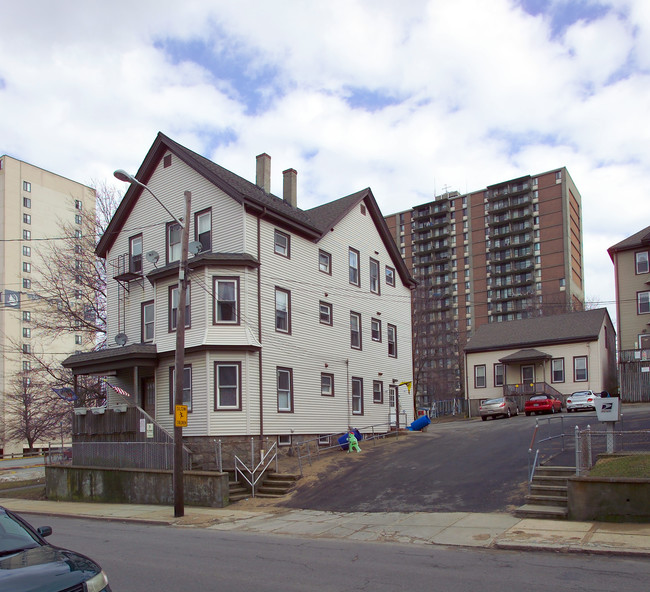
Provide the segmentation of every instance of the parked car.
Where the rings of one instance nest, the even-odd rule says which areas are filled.
[[[536,414],[541,413],[560,413],[562,410],[562,401],[558,398],[551,395],[535,395],[526,401],[524,407],[525,415],[529,417],[532,413]]]
[[[566,406],[568,412],[583,410],[596,410],[596,398],[600,397],[600,395],[590,390],[583,390],[572,393],[567,399]]]
[[[484,422],[489,417],[507,417],[509,418],[513,415],[518,415],[518,410],[516,402],[512,399],[508,397],[501,397],[493,399],[487,400],[479,404],[479,415]]]
[[[36,529],[16,514],[0,506],[0,590],[16,592],[34,591],[59,592],[75,591],[82,592],[111,592],[107,577],[99,565],[89,558],[75,552],[54,546],[45,541],[45,537],[52,535],[52,527],[44,526]]]

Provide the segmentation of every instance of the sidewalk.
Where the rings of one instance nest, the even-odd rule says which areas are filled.
[[[368,541],[524,550],[538,550],[650,556],[650,524],[622,524],[579,522],[533,519],[520,519],[506,513],[426,513],[422,512],[400,513],[345,513],[281,509],[253,511],[237,510],[236,506],[217,508],[185,507],[185,516],[175,519],[172,507],[164,506],[41,501],[6,498],[0,500],[0,504],[19,513],[112,520],[222,530],[287,535],[312,538],[330,538]]]

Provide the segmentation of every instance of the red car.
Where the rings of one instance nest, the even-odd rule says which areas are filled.
[[[535,395],[525,402],[524,411],[526,416],[530,416],[533,412],[534,414],[541,413],[561,413],[562,409],[562,401],[559,399],[551,395]]]

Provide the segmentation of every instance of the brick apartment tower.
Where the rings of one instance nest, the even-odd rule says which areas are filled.
[[[477,328],[485,323],[506,321],[583,309],[584,302],[581,197],[566,168],[562,168],[498,183],[470,193],[446,192],[432,201],[386,217],[387,224],[409,269],[419,284],[413,294],[414,376],[419,407],[429,408],[433,401],[463,397],[462,350],[468,339]]]

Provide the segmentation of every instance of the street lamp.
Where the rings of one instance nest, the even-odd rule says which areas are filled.
[[[174,517],[184,517],[183,449],[182,438],[182,426],[178,416],[178,408],[183,406],[183,387],[185,340],[185,317],[187,282],[187,272],[189,233],[189,224],[191,204],[191,191],[185,191],[185,216],[184,221],[180,220],[170,212],[168,208],[162,203],[149,187],[121,169],[114,171],[114,176],[119,180],[140,186],[148,191],[153,197],[182,229],[181,246],[181,257],[179,263],[178,287],[179,295],[176,330],[175,373],[174,394],[175,417],[174,428],[174,452],[173,473]]]

